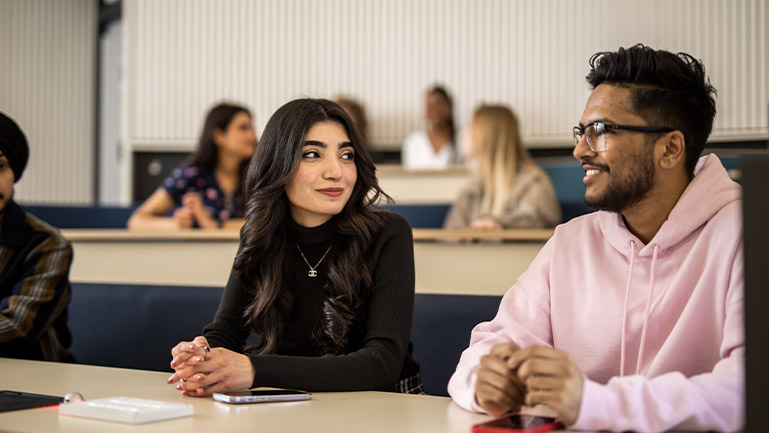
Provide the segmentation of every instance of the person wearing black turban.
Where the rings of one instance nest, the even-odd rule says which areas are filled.
[[[29,158],[29,147],[25,135],[14,121],[4,113],[0,112],[0,151],[7,159],[14,176],[14,183],[20,180]]]
[[[71,343],[71,335],[67,326],[67,311],[71,290],[68,276],[72,258],[72,244],[55,228],[26,212],[14,200],[14,184],[21,179],[29,159],[30,151],[26,137],[16,122],[0,111],[0,305],[6,306],[0,313],[0,357],[4,357],[56,361],[74,361],[67,349]]]

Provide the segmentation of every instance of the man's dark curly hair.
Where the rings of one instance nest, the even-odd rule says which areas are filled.
[[[591,70],[585,78],[593,90],[601,84],[607,84],[628,88],[632,91],[631,101],[632,109],[652,126],[673,128],[683,133],[685,138],[686,168],[691,178],[698,159],[701,155],[711,131],[716,111],[716,90],[710,83],[702,63],[689,54],[681,53],[674,54],[663,50],[655,50],[640,43],[629,48],[620,48],[615,52],[598,52],[591,57],[590,62]]]

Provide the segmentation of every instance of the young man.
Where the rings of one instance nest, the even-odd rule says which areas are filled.
[[[54,228],[27,213],[13,201],[14,183],[21,178],[29,156],[29,150],[25,136],[15,122],[4,114],[0,112],[0,357],[7,357],[57,361],[72,359],[67,351],[71,341],[71,336],[67,327],[67,307],[70,296],[69,269],[72,259],[72,249],[70,243]]]
[[[586,203],[600,211],[561,224],[527,270],[503,298],[495,320],[477,325],[448,387],[455,402],[468,410],[498,414],[527,405],[545,404],[555,411],[562,422],[572,429],[658,431],[669,429],[734,431],[742,427],[744,399],[743,272],[740,187],[730,179],[715,154],[700,158],[715,116],[715,89],[710,85],[701,63],[685,53],[674,54],[641,46],[593,55],[587,80],[593,89],[575,133],[574,155],[585,169]]]

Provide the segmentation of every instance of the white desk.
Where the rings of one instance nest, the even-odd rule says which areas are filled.
[[[238,246],[238,231],[207,231],[141,232],[122,230],[62,230],[62,233],[73,242],[74,258],[70,274],[71,281],[81,283],[106,283],[222,287],[227,281]],[[464,230],[436,230],[414,229],[415,247],[416,293],[491,295],[503,295],[530,263],[552,234],[554,230],[510,230],[499,232],[484,232]],[[457,239],[474,239],[472,243]]]
[[[246,432],[412,432],[418,433],[441,432],[469,433],[472,424],[486,420],[491,417],[466,412],[444,397],[420,396],[378,392],[334,393],[314,393],[311,401],[302,402],[258,404],[237,406],[215,402],[210,398],[194,398],[181,396],[172,386],[165,383],[169,373],[7,359],[0,358],[0,388],[13,390],[61,396],[72,391],[79,391],[87,400],[120,395],[194,405],[195,416],[141,425],[129,425],[82,418],[58,416],[58,408],[51,407],[0,413],[0,431],[21,432],[147,432],[231,433]]]

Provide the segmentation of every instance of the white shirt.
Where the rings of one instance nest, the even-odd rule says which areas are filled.
[[[413,170],[424,169],[443,169],[452,165],[454,161],[454,147],[449,143],[443,146],[437,154],[434,150],[425,131],[416,131],[407,136],[402,146],[401,161],[404,168]]]

